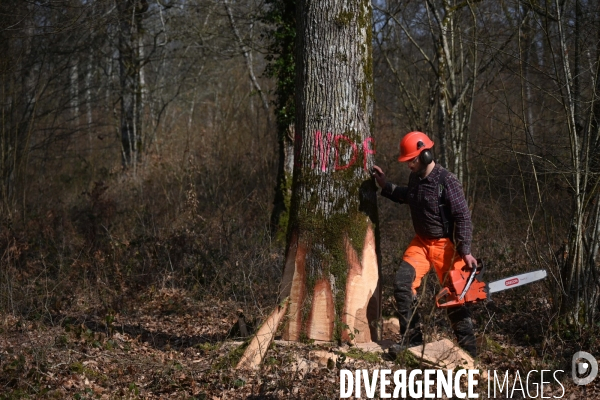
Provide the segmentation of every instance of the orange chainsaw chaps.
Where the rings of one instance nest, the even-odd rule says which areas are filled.
[[[460,306],[466,304],[474,303],[488,299],[488,290],[485,282],[479,281],[480,271],[478,271],[471,285],[462,300],[458,300],[464,289],[469,277],[469,272],[461,270],[450,270],[448,277],[450,283],[449,286],[443,288],[436,296],[436,306],[439,308],[444,308]]]

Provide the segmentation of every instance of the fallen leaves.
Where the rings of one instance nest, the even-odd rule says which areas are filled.
[[[110,319],[103,315],[73,315],[56,318],[57,323],[21,320],[9,315],[3,317],[0,338],[0,398],[13,394],[17,397],[100,399],[125,398],[165,399],[169,398],[222,399],[258,397],[269,398],[333,398],[339,395],[339,369],[396,369],[405,367],[382,359],[376,349],[344,346],[336,347],[329,343],[299,343],[276,340],[269,348],[262,367],[251,371],[236,371],[233,367],[244,342],[230,340],[226,336],[240,312],[238,303],[216,299],[194,300],[181,290],[166,290],[144,295],[129,304],[130,313],[112,315]],[[495,333],[485,335],[482,347],[481,361],[486,369],[511,370],[537,365],[538,357],[526,348],[506,345],[511,339]],[[569,387],[567,394],[578,393],[578,388]],[[442,337],[435,332],[430,339],[436,340]],[[589,387],[588,392],[597,391],[597,387]]]

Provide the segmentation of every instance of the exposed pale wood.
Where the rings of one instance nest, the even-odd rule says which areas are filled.
[[[345,248],[349,270],[346,285],[346,295],[344,313],[342,317],[343,323],[349,327],[342,332],[342,339],[351,343],[372,342],[372,337],[367,314],[367,310],[369,303],[377,292],[378,276],[378,267],[376,250],[375,237],[372,226],[369,225],[366,232],[361,261],[348,238],[345,238]],[[379,301],[379,299],[374,298],[373,301]]]
[[[283,336],[284,340],[291,340],[296,341],[300,338],[300,334],[302,326],[302,315],[301,310],[306,294],[306,284],[305,259],[307,250],[305,245],[300,241],[296,237],[294,247],[290,246],[284,274],[284,282],[282,286],[281,298],[288,297],[283,295],[289,294],[290,301],[288,317],[288,321],[284,329]]]
[[[457,367],[468,369],[474,369],[474,361],[471,356],[458,346],[448,339],[442,339],[435,342],[425,344],[424,346],[417,346],[409,348],[408,350],[427,365],[437,368],[448,369],[453,369]]]
[[[329,280],[322,278],[315,285],[313,296],[311,312],[307,324],[307,335],[311,339],[327,341],[331,339],[333,335],[335,310],[334,307],[333,297]]]
[[[306,374],[318,368],[318,363],[313,361],[308,360],[302,357],[295,353],[294,358],[295,360],[291,364],[290,369],[295,373],[298,379],[303,379]]]
[[[302,326],[302,308],[306,294],[306,280],[305,261],[308,247],[294,236],[289,248],[280,291],[281,296],[286,295],[286,301],[275,309],[260,328],[241,358],[237,368],[257,368],[261,363],[282,319],[287,313],[288,319],[284,332],[284,339],[294,341],[299,339]],[[367,228],[361,260],[347,237],[344,242],[349,270],[347,282],[344,312],[342,320],[349,328],[342,333],[344,340],[358,343],[371,342],[372,337],[367,314],[370,302],[380,300],[373,297],[377,295],[378,275],[378,267],[373,228],[370,224]],[[335,311],[333,294],[330,280],[324,277],[316,281],[312,295],[311,311],[306,322],[306,333],[310,339],[329,341],[333,338]],[[349,332],[355,333],[352,339]]]
[[[249,344],[237,365],[235,369],[251,369],[258,368],[264,357],[268,348],[272,341],[280,323],[288,308],[289,299],[285,299],[282,305],[278,305],[260,328]]]
[[[334,363],[336,363],[339,356],[331,351],[321,350],[314,350],[309,352],[309,359],[316,362],[322,366],[328,366],[329,360]]]
[[[373,342],[357,343],[353,346],[365,352],[378,353],[382,353],[397,342],[389,339],[385,339],[377,342]]]

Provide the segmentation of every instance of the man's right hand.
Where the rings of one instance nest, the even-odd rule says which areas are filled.
[[[470,271],[477,267],[478,264],[476,259],[470,254],[468,254],[462,257],[464,262],[465,262],[465,267]]]
[[[384,188],[387,182],[385,174],[381,168],[375,165],[374,164],[372,174],[376,180],[377,184],[380,188]]]

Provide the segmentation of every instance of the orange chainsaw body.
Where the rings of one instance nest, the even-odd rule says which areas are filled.
[[[483,274],[483,264],[479,259],[476,271],[464,270],[462,269],[449,271],[447,277],[448,286],[444,287],[436,296],[436,307],[441,308],[454,307],[466,304],[474,303],[488,299],[488,291],[486,283],[481,281]],[[472,273],[476,274],[475,275],[467,291],[461,300],[460,297],[466,286]]]

